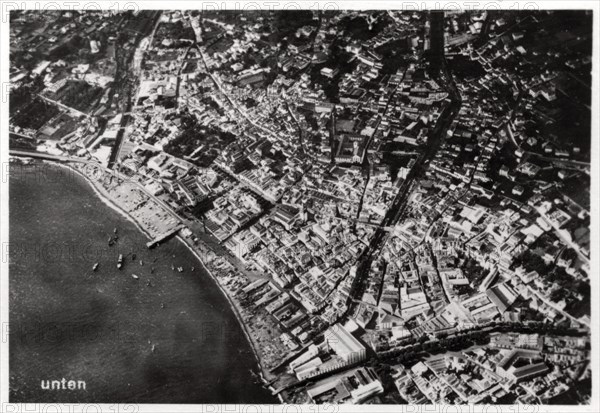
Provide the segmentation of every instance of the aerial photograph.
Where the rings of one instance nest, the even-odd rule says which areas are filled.
[[[591,247],[592,77],[595,10],[193,10],[187,10],[11,10],[7,18],[8,122],[8,200],[8,396],[10,403],[266,404],[469,405],[590,405],[592,401],[592,328]]]

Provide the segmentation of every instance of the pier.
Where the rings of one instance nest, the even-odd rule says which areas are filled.
[[[148,249],[152,248],[161,242],[162,242],[170,238],[179,232],[183,227],[183,225],[180,225],[172,230],[165,233],[164,233],[153,240],[149,241],[146,245]]]

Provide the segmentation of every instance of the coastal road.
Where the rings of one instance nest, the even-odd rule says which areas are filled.
[[[124,176],[113,170],[105,167],[99,163],[93,160],[61,155],[56,155],[40,152],[34,152],[22,150],[14,150],[12,149],[8,151],[10,156],[27,157],[62,162],[73,162],[86,164],[110,174],[117,179],[124,179]],[[163,201],[150,193],[138,182],[131,180],[130,182],[134,184],[137,188],[168,212],[181,223],[185,225],[186,221],[182,218],[168,205]]]
[[[9,149],[9,156],[26,157],[41,159],[64,162],[71,162],[88,163],[89,161],[84,159],[78,158],[68,157],[70,156],[55,155],[47,153],[39,152],[35,152],[23,150]]]
[[[214,238],[202,230],[200,222],[186,219],[177,214],[171,207],[162,200],[150,193],[139,183],[132,180],[132,183],[149,198],[156,202],[162,208],[183,225],[191,229],[195,236],[199,238],[205,246],[220,256],[224,258],[251,280],[259,278],[267,278],[255,272],[246,269],[244,265],[227,250]],[[128,178],[119,174],[118,171],[106,168],[102,165],[92,160],[62,155],[56,155],[40,152],[36,152],[21,150],[10,150],[9,155],[14,156],[41,159],[59,162],[74,162],[87,164],[92,168],[97,168],[119,179]],[[189,239],[180,238],[192,248],[196,248]],[[91,173],[91,176],[97,176],[97,173]]]

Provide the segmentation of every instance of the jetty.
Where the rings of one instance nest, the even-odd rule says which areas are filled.
[[[175,228],[160,235],[146,244],[147,248],[152,248],[158,244],[170,238],[178,233],[183,227],[183,225],[180,225]]]

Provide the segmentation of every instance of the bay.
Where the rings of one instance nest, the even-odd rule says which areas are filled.
[[[210,276],[204,272],[196,257],[175,238],[150,251],[144,246],[148,240],[133,224],[101,201],[83,178],[65,169],[36,162],[30,165],[12,164],[10,168],[9,232],[10,402],[149,403],[277,403],[276,399],[256,381],[249,370],[258,371],[257,364],[248,342],[228,302]],[[63,379],[85,381],[86,390],[41,390],[41,380],[59,380]],[[117,244],[111,247],[107,242],[116,227],[119,238]],[[116,266],[119,253],[125,256],[125,266],[119,271]],[[171,265],[184,267],[183,274],[172,270]],[[91,268],[96,262],[100,265],[95,273]]]

